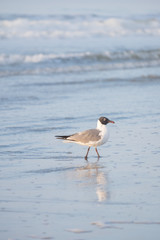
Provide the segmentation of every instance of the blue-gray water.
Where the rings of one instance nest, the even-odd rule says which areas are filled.
[[[160,18],[158,14],[150,14],[122,16],[116,15],[110,16],[100,12],[96,14],[70,14],[37,15],[3,14],[0,18],[0,116],[0,216],[0,231],[1,239],[23,240],[34,239],[102,239],[146,239],[159,239],[160,229],[160,165],[159,161],[160,153],[159,143],[160,113]],[[96,153],[93,148],[89,154],[89,163],[84,160],[87,148],[79,145],[66,144],[55,139],[55,135],[68,134],[95,127],[98,118],[103,115],[115,121],[116,125],[110,125],[110,139],[107,144],[98,148],[101,157],[98,163]]]

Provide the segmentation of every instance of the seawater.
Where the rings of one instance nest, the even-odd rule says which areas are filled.
[[[134,239],[140,237],[144,239],[158,238],[160,232],[159,201],[160,166],[159,161],[159,138],[160,116],[159,108],[160,96],[160,46],[159,42],[160,28],[160,19],[157,14],[136,16],[109,16],[100,14],[75,14],[35,15],[2,15],[0,19],[0,115],[0,124],[1,128],[0,137],[0,210],[1,214],[0,227],[0,234],[3,239],[95,239],[106,239],[106,235],[111,239]],[[110,127],[110,141],[98,149],[101,157],[99,162],[93,148],[89,154],[89,163],[84,160],[86,147],[70,144],[65,144],[55,139],[54,135],[69,134],[86,129],[96,127],[96,120],[103,115],[113,120],[117,123]]]

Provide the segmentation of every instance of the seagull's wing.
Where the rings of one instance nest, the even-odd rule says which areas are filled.
[[[101,138],[100,134],[100,130],[96,129],[90,129],[85,131],[77,133],[76,133],[70,136],[69,136],[66,138],[65,139],[70,141],[86,144],[93,141],[93,142],[95,141],[96,142],[100,140]]]

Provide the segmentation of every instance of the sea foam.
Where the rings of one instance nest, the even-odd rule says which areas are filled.
[[[158,16],[152,17],[147,16],[143,18],[123,18],[99,16],[86,16],[82,17],[70,16],[53,16],[42,18],[37,18],[29,15],[24,17],[20,16],[16,16],[10,19],[4,18],[0,20],[0,28],[1,26],[0,34],[0,38],[63,38],[73,38],[97,36],[118,37],[116,36],[143,35],[151,35],[160,36],[160,20]]]

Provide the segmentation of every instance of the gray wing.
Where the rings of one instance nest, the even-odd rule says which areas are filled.
[[[88,130],[74,134],[67,138],[67,140],[74,141],[86,144],[91,141],[96,141],[100,140],[101,136],[100,135],[100,131],[97,129],[92,129]]]

